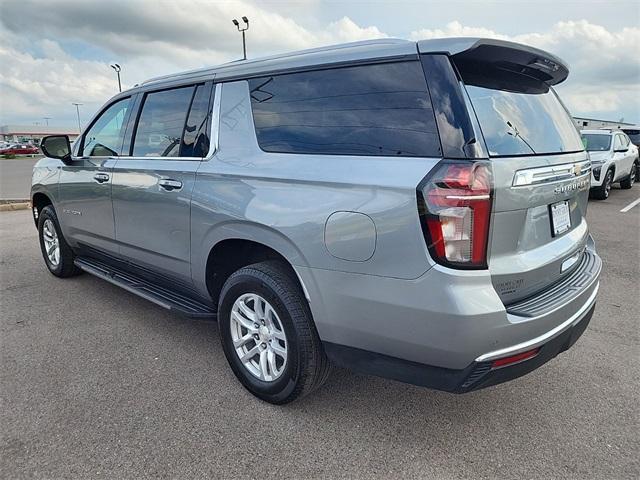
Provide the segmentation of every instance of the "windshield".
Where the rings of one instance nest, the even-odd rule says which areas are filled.
[[[581,134],[587,151],[608,151],[610,147],[611,143],[611,136],[607,134]]]
[[[521,92],[501,90],[472,85],[466,87],[491,156],[501,156],[561,153],[583,151],[583,144],[571,118],[553,91],[543,84],[539,84],[539,88]]]

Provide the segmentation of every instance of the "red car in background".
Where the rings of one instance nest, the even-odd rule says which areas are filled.
[[[35,146],[31,145],[13,145],[8,147],[0,149],[0,155],[13,155],[34,154],[39,154],[39,148]]]

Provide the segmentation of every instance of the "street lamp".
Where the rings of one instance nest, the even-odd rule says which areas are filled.
[[[120,93],[122,91],[121,87],[121,83],[120,74],[121,68],[119,64],[115,63],[113,64],[111,64],[110,67],[114,69],[117,74],[119,90]]]
[[[48,126],[49,125],[48,120],[52,118],[50,117],[43,117],[43,118],[46,122],[46,126]]]
[[[77,115],[77,119],[78,125],[79,133],[81,132],[81,128],[79,110],[79,106],[84,105],[81,103],[75,103],[71,103],[76,106]]]
[[[247,60],[246,49],[246,44],[245,31],[249,29],[249,21],[247,17],[243,15],[242,20],[246,26],[242,27],[241,28],[240,24],[237,19],[233,19],[232,21],[233,23],[242,34],[243,50],[243,60]]]

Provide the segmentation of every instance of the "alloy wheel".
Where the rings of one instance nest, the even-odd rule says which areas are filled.
[[[60,259],[60,250],[59,239],[54,224],[50,219],[46,219],[43,226],[43,240],[47,257],[49,261],[54,267],[58,266]]]
[[[605,180],[605,198],[608,198],[612,185],[612,171],[608,171]]]
[[[288,348],[287,340],[282,323],[275,310],[269,302],[259,295],[254,293],[242,294],[235,302],[231,310],[230,321],[230,329],[234,349],[244,367],[254,376],[262,381],[271,382],[279,378],[284,371],[287,364]]]

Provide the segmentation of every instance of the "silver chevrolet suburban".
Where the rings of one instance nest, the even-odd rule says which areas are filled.
[[[594,311],[601,265],[585,220],[590,183],[591,164],[573,122],[553,88],[569,75],[565,62],[544,51],[505,41],[457,38],[429,41],[376,40],[316,49],[155,78],[115,96],[96,114],[71,149],[67,136],[50,136],[41,142],[45,157],[34,168],[31,196],[43,258],[52,275],[65,278],[86,271],[164,307],[196,318],[216,318],[222,347],[234,374],[250,392],[269,403],[284,404],[311,392],[325,382],[331,365],[460,394],[525,375],[570,347],[584,331]]]

